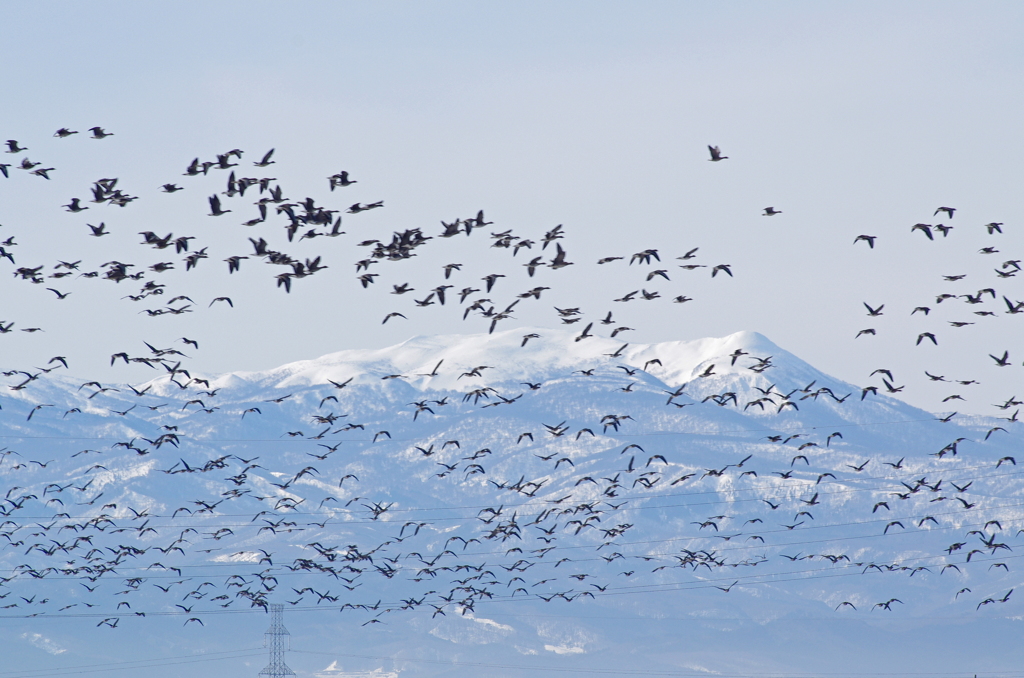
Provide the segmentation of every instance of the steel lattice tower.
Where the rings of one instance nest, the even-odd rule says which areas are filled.
[[[272,619],[271,626],[265,634],[265,644],[270,650],[270,663],[258,675],[270,678],[278,678],[297,675],[284,663],[284,652],[288,650],[290,634],[283,624],[283,604],[271,604],[270,608]]]

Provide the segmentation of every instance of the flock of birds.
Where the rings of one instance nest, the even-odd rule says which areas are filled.
[[[1016,396],[996,405],[1004,423],[982,426],[977,441],[958,436],[926,453],[852,459],[851,431],[787,430],[783,418],[818,409],[839,414],[902,391],[890,369],[875,370],[882,384],[844,392],[839,382],[783,385],[794,377],[771,381],[774,355],[754,355],[740,347],[698,367],[684,384],[660,381],[673,368],[656,355],[633,360],[613,311],[589,320],[579,308],[554,308],[558,325],[573,326],[570,346],[605,345],[593,328],[603,326],[617,343],[572,374],[514,383],[488,381],[492,366],[437,362],[430,371],[349,376],[255,400],[189,370],[187,352],[200,350],[201,337],[113,352],[109,361],[147,367],[156,378],[137,386],[93,379],[72,387],[67,357],[55,355],[41,367],[0,365],[10,395],[1,399],[0,473],[6,486],[0,509],[0,613],[23,616],[85,615],[112,629],[125,617],[180,613],[186,625],[203,625],[203,613],[284,602],[296,609],[328,606],[364,612],[365,625],[387,622],[389,613],[422,608],[432,617],[471,613],[478,604],[526,599],[572,601],[617,593],[691,587],[730,591],[772,580],[778,566],[808,561],[801,572],[811,578],[829,573],[961,576],[975,570],[1010,572],[1007,556],[1022,520],[977,487],[1016,481],[1016,460],[1000,437],[1019,439]],[[357,243],[354,289],[368,289],[430,242],[475,236],[505,257],[499,271],[461,283],[462,263],[445,264],[432,280],[388,283],[403,306],[385,313],[381,323],[396,322],[417,309],[453,305],[499,336],[521,303],[538,303],[550,286],[532,284],[536,275],[552,285],[558,270],[573,266],[561,224],[534,240],[495,227],[482,211],[441,224],[440,233],[414,228]],[[384,207],[382,199],[338,208],[287,196],[268,168],[274,164],[274,148],[249,162],[235,149],[185,164],[182,181],[159,187],[167,195],[190,189],[187,182],[220,173],[225,189],[208,197],[210,219],[240,219],[248,229],[277,223],[278,233],[247,238],[251,249],[222,257],[228,277],[260,261],[282,293],[300,293],[302,279],[341,267],[325,253],[310,257],[284,252],[302,241],[346,236],[341,220]],[[22,262],[15,234],[0,233],[0,260],[16,283],[42,286],[67,304],[72,282],[98,280],[135,286],[125,298],[148,316],[181,315],[234,300],[226,294],[199,302],[159,281],[163,272],[205,266],[209,248],[196,236],[142,231],[139,246],[181,258],[144,265],[117,259],[98,265],[81,261]],[[675,439],[640,438],[642,412],[680,418],[698,410],[756,417],[780,427],[761,439],[729,439],[744,454],[712,466],[723,455],[713,438],[685,452]],[[834,526],[845,538],[875,541],[912,530],[929,538],[957,530],[944,552],[879,560],[861,548],[840,553],[827,539],[798,541],[819,553],[782,553],[788,535],[812,529],[851,497],[869,497],[870,513]],[[652,289],[682,269],[731,278],[731,264],[697,264],[699,247],[670,258],[651,248],[595,262],[639,269],[636,287],[609,303],[692,298]],[[993,287],[944,293],[913,311],[928,316],[942,302],[969,304],[976,321],[950,321],[955,328],[1024,312],[1024,303]],[[119,178],[100,178],[90,186],[91,198],[73,197],[62,207],[74,214],[106,206],[127,207],[139,198],[119,189]],[[7,153],[22,159],[0,167],[9,180],[17,169],[46,181],[56,169],[30,160],[20,141],[7,140]],[[963,584],[955,594],[976,609],[1010,602],[1013,590],[982,594]],[[834,610],[891,612],[905,601],[894,596],[884,600],[840,599]],[[100,439],[116,436],[112,444],[78,449],[75,436],[59,434],[77,422]],[[708,491],[722,497],[718,515],[697,515],[705,503],[662,504]],[[403,492],[455,502],[427,510],[390,498]],[[993,269],[1000,284],[1018,275],[1021,259],[1007,259]],[[325,177],[331,194],[359,183],[344,171]],[[518,263],[531,289],[511,293],[509,261]],[[997,451],[996,458],[958,456],[968,441]],[[928,240],[949,235],[952,225],[915,224]],[[661,538],[629,541],[640,520]],[[42,331],[4,318],[0,333]],[[516,412],[552,411],[552,420],[526,422]],[[454,376],[457,386],[441,392],[428,386],[441,376]],[[532,331],[513,338],[520,350],[543,338]],[[1008,350],[990,357],[998,368],[1014,366]],[[99,238],[111,233],[101,220],[82,235]],[[869,318],[882,316],[886,304],[864,304]],[[853,242],[874,248],[877,236],[860,234]],[[939,343],[935,332],[923,331],[916,343]],[[712,163],[727,160],[718,147],[708,146]],[[80,133],[64,127],[53,135],[61,140]],[[1000,235],[1004,224],[989,223],[987,234]],[[94,126],[92,140],[114,136]],[[250,430],[265,436],[239,443]],[[937,208],[951,222],[955,208]]]

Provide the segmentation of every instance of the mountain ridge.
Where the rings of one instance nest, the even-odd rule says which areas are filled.
[[[957,615],[1005,636],[1003,609],[1015,615],[1013,551],[1024,517],[1017,498],[1024,489],[1013,458],[1021,437],[1017,426],[989,418],[941,420],[884,394],[875,396],[825,374],[756,333],[742,331],[723,338],[649,345],[547,330],[521,347],[531,327],[485,335],[415,337],[386,349],[338,352],[261,371],[228,373],[192,383],[184,356],[170,354],[153,366],[164,374],[136,387],[86,384],[55,372],[41,375],[21,390],[0,395],[1,474],[8,486],[0,545],[1,588],[15,607],[0,611],[36,630],[43,619],[78,615],[135,637],[167,617],[234,635],[229,618],[281,602],[302,620],[319,609],[346,612],[322,629],[299,620],[305,634],[352,628],[382,656],[403,656],[398,638],[409,634],[431,652],[475,652],[503,639],[519,638],[502,656],[575,658],[627,667],[626,639],[654,654],[653,665],[672,671],[681,665],[665,640],[675,621],[643,640],[601,619],[629,617],[638,625],[683,616],[717,649],[728,641],[714,630],[743,627],[760,640],[734,660],[717,659],[690,647],[715,672],[747,664],[760,654],[785,667],[772,639],[796,618],[832,620],[806,632],[824,645],[837,624],[857,623],[882,632],[896,618],[909,629],[936,628],[931,618]],[[535,617],[571,601],[564,632]],[[824,649],[800,660],[832,665]],[[891,657],[898,643],[872,632]],[[939,626],[942,633],[957,634],[960,621]],[[402,672],[435,675],[412,662]]]

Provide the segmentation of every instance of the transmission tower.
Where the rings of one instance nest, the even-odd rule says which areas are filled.
[[[265,645],[270,649],[270,663],[258,675],[270,678],[278,678],[297,675],[284,663],[284,652],[290,649],[290,634],[283,624],[283,604],[270,604],[270,609],[272,617],[271,625],[265,634]]]

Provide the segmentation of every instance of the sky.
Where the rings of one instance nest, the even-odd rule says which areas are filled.
[[[485,318],[462,320],[462,307],[412,308],[411,296],[389,296],[390,285],[410,281],[418,292],[443,283],[441,265],[464,263],[448,283],[478,287],[484,274],[504,274],[490,298],[504,307],[531,285],[549,286],[542,301],[524,300],[504,325],[556,326],[555,307],[580,307],[589,323],[613,310],[629,341],[650,342],[758,331],[825,371],[858,385],[881,384],[873,369],[889,368],[907,401],[933,411],[995,414],[1020,381],[1020,315],[1008,316],[1002,298],[1023,299],[1019,279],[996,279],[993,269],[1024,252],[1016,191],[1022,163],[1020,6],[1013,3],[639,3],[304,3],[285,12],[278,4],[254,2],[186,6],[173,12],[143,3],[10,5],[9,56],[0,83],[10,95],[0,115],[0,131],[30,150],[2,157],[6,163],[26,156],[55,168],[49,182],[14,168],[0,183],[0,241],[15,235],[18,267],[83,259],[82,271],[114,259],[140,266],[182,259],[139,246],[141,230],[192,236],[212,255],[196,270],[147,275],[196,301],[189,315],[149,318],[127,296],[130,284],[68,277],[51,282],[67,299],[5,273],[1,319],[17,324],[0,345],[0,367],[26,369],[63,354],[83,379],[141,382],[153,376],[143,367],[110,367],[109,355],[198,337],[191,365],[205,373],[260,369],[345,349],[389,345],[420,335],[487,331]],[[223,170],[198,178],[180,176],[192,158],[209,159],[234,147],[246,151],[237,171],[278,178],[288,198],[343,209],[353,202],[385,201],[384,209],[343,217],[344,237],[286,243],[277,215],[255,228],[239,225],[256,214],[250,200],[234,198],[228,216],[208,217],[207,197],[226,188]],[[467,238],[431,241],[411,260],[374,267],[380,278],[364,291],[352,265],[369,252],[354,243],[414,227],[436,237],[440,224],[481,210],[493,224]],[[492,248],[489,233],[506,231],[535,240],[560,223],[571,268],[523,276],[523,256]],[[262,237],[295,257],[321,256],[329,269],[297,283],[291,295],[273,286],[277,269],[254,260],[247,237]],[[119,177],[119,187],[140,199],[123,209],[100,204],[75,215],[61,207],[101,177]],[[938,293],[970,294],[992,286],[998,294],[982,306],[998,316],[977,318],[961,298],[935,304]],[[653,266],[626,265],[632,252],[657,248],[670,281],[644,279]],[[917,222],[955,226],[948,238],[932,242],[910,228]],[[610,301],[634,289],[658,289],[663,299],[626,303]],[[325,178],[343,169],[359,183],[331,193]],[[703,269],[683,271],[674,260],[696,246]],[[229,278],[222,258],[248,254],[241,272]],[[85,223],[107,223],[113,235],[89,239]],[[262,170],[250,164],[272,147],[276,164]],[[964,386],[927,379],[923,372],[981,383]],[[707,145],[719,145],[729,160],[710,163]],[[1005,351],[1015,366],[1000,369],[989,356]],[[115,134],[101,141],[87,138],[93,124]],[[922,331],[935,333],[939,346],[914,344]],[[734,277],[708,275],[716,264],[730,264]],[[873,250],[853,240],[861,233],[879,237]],[[952,220],[932,213],[938,205],[958,208]],[[863,304],[885,305],[884,316],[868,317]],[[51,136],[61,126],[81,131],[65,140]],[[186,189],[171,196],[157,190],[169,181]],[[231,296],[234,307],[206,305],[217,296]],[[985,234],[989,222],[1004,222],[1003,234]],[[380,324],[391,310],[408,316]],[[626,259],[597,266],[606,255]],[[783,214],[761,216],[768,205]]]

